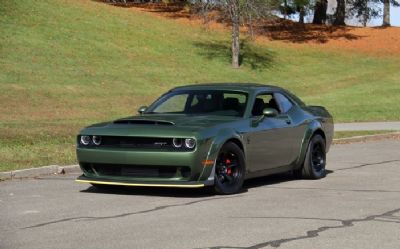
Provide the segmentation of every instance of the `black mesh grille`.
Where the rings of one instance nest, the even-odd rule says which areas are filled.
[[[99,148],[128,148],[149,149],[153,149],[159,151],[192,151],[196,148],[187,148],[184,144],[184,139],[180,138],[182,146],[177,148],[178,147],[173,146],[173,138],[151,137],[138,137],[116,136],[97,136],[100,140],[100,145],[95,145],[92,141],[87,145],[82,145],[80,141],[80,134],[77,138],[77,143],[80,148],[96,149]],[[90,139],[94,138],[90,135]]]
[[[133,148],[173,148],[172,143],[172,139],[170,138],[162,138],[140,137],[129,137],[109,136],[103,136],[102,139],[100,147],[110,147]]]

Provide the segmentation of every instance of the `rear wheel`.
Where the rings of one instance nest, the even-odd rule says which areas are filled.
[[[307,150],[305,159],[303,165],[299,170],[295,170],[294,175],[309,179],[318,179],[322,178],[326,176],[326,172],[325,168],[326,164],[326,158],[325,141],[322,136],[317,134],[312,137],[309,143]]]
[[[215,180],[214,189],[216,193],[221,194],[233,194],[239,192],[243,184],[245,172],[245,161],[243,152],[236,144],[232,142],[228,142],[222,147],[220,151],[216,162],[215,173]]]

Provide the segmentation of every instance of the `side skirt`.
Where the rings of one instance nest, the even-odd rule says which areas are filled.
[[[294,167],[293,165],[286,165],[288,166],[283,166],[271,169],[262,170],[253,172],[247,172],[246,175],[245,179],[249,179],[259,177],[264,176],[281,173],[287,172],[291,171]]]

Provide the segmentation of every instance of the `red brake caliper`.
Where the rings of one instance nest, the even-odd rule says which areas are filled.
[[[232,173],[230,166],[228,169],[227,167],[227,174],[229,175],[233,174]],[[231,160],[230,159],[226,159],[225,163],[227,164],[225,165],[231,164]]]

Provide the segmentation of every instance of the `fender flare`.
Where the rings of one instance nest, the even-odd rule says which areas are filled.
[[[246,155],[245,150],[245,144],[243,141],[243,136],[238,132],[232,129],[224,129],[219,131],[213,139],[212,143],[208,151],[207,158],[207,160],[214,160],[214,163],[212,168],[211,171],[208,176],[203,175],[205,174],[205,167],[204,167],[200,177],[199,179],[203,179],[206,177],[208,181],[214,180],[215,173],[216,161],[219,152],[223,145],[230,140],[234,139],[240,142],[242,146],[244,155]]]
[[[294,166],[294,169],[300,169],[304,161],[307,151],[309,142],[315,133],[319,131],[323,133],[324,134],[323,128],[321,124],[318,120],[312,120],[308,125],[306,129],[302,140],[298,158],[297,159]]]

